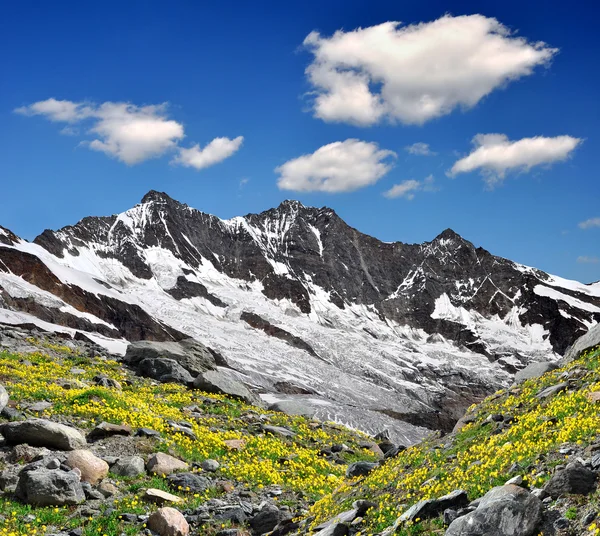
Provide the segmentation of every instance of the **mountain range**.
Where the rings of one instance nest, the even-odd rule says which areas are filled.
[[[89,340],[112,353],[122,355],[131,340],[178,341],[193,337],[221,356],[243,381],[257,390],[266,404],[348,424],[372,433],[388,429],[396,440],[412,444],[433,430],[447,431],[472,403],[510,382],[514,373],[532,361],[557,360],[578,337],[600,320],[600,283],[585,284],[565,279],[495,256],[448,229],[424,244],[386,243],[351,228],[331,208],[309,208],[294,200],[264,212],[225,220],[182,204],[163,193],[151,191],[135,207],[115,216],[89,217],[57,231],[46,230],[30,243],[0,226],[0,323],[28,326]]]

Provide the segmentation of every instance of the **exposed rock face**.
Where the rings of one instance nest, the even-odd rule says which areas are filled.
[[[581,353],[587,349],[600,344],[600,323],[590,328],[589,331],[576,340],[574,344],[569,347],[564,357],[565,361],[570,361],[577,358]]]
[[[283,394],[268,402],[296,402],[302,393],[312,400],[305,402],[318,418],[339,420],[372,433],[390,427],[396,439],[408,445],[435,429],[449,431],[468,406],[510,382],[511,375],[532,361],[552,360],[600,317],[600,284],[587,285],[566,281],[495,256],[448,230],[425,244],[385,243],[351,228],[331,209],[306,207],[295,201],[284,201],[278,208],[225,221],[186,206],[159,192],[151,191],[132,210],[108,217],[90,217],[58,231],[45,231],[30,245],[5,230],[0,235],[0,319],[8,317],[11,323],[46,322],[113,348],[115,341],[180,341],[191,336],[203,342],[218,367],[226,365],[222,355],[264,393]],[[171,358],[194,377],[213,367],[204,351],[197,365]]]
[[[8,444],[18,444],[25,443],[34,446],[53,448],[60,450],[72,450],[79,449],[85,446],[87,442],[84,436],[76,429],[68,426],[43,419],[30,419],[25,421],[7,423],[0,425],[0,434],[2,434]]]
[[[537,378],[548,372],[557,369],[558,365],[554,363],[544,362],[536,362],[530,364],[526,367],[518,372],[515,376],[515,382],[520,383],[533,378]]]

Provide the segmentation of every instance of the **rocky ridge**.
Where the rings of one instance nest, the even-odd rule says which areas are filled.
[[[266,403],[297,408],[298,412],[345,423],[372,433],[387,427],[398,442],[411,443],[424,437],[432,430],[450,430],[465,408],[511,381],[512,375],[531,361],[553,361],[600,317],[600,286],[564,280],[495,256],[447,229],[428,244],[385,243],[349,227],[332,209],[306,207],[292,200],[263,213],[223,220],[188,207],[159,192],[150,191],[135,208],[110,217],[90,217],[58,231],[46,231],[29,244],[0,227],[0,323],[35,326],[84,338],[121,355],[131,341],[177,342],[192,337],[223,358]]]

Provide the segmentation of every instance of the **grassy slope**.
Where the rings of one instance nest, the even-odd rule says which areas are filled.
[[[394,523],[397,517],[418,500],[439,497],[456,489],[466,489],[471,500],[481,496],[494,486],[500,485],[517,474],[523,475],[530,485],[541,486],[549,477],[553,467],[565,461],[569,456],[559,452],[561,446],[570,445],[579,450],[600,439],[600,403],[589,402],[587,393],[600,391],[600,346],[586,352],[577,360],[560,369],[511,389],[499,392],[469,410],[474,422],[468,424],[457,434],[430,440],[408,449],[372,473],[360,482],[345,483],[338,490],[317,502],[311,510],[317,522],[330,518],[349,507],[354,499],[369,499],[378,503],[379,507],[368,512],[362,534],[375,534]],[[397,535],[431,534],[443,534],[443,522],[439,519],[400,526]],[[582,512],[598,506],[598,493],[578,502],[575,496],[568,505],[567,517],[578,518]],[[540,401],[536,396],[542,389],[566,381],[570,382],[568,390]],[[511,415],[514,420],[507,429],[495,431],[496,424],[485,420],[492,414]],[[585,529],[587,535],[600,533],[594,525]]]
[[[365,436],[332,424],[323,424],[300,417],[293,417],[252,407],[225,397],[192,391],[176,384],[159,384],[133,376],[114,361],[83,358],[65,347],[46,344],[37,354],[19,355],[0,352],[0,381],[20,408],[30,401],[45,400],[53,403],[53,407],[40,416],[69,422],[85,431],[102,421],[154,429],[162,434],[164,442],[146,440],[138,443],[142,455],[157,451],[167,451],[189,462],[213,458],[222,464],[216,476],[241,483],[251,490],[258,490],[271,485],[279,485],[285,491],[279,500],[296,508],[305,500],[314,500],[330,493],[342,484],[345,466],[331,463],[318,454],[321,448],[343,443],[354,449],[354,454],[345,455],[347,463],[359,459],[371,460],[375,457],[369,450],[357,448]],[[117,514],[125,513],[145,514],[154,508],[141,500],[142,490],[151,487],[169,490],[163,478],[148,476],[136,479],[114,479],[122,493],[113,505],[117,511],[105,517],[85,519],[73,515],[74,508],[34,508],[21,504],[8,496],[0,497],[0,536],[21,534],[28,535],[44,534],[52,528],[71,528],[84,526],[84,535],[104,535],[137,534],[140,526],[122,523]],[[267,424],[284,426],[298,433],[294,439],[287,439],[258,433],[247,420],[254,412],[268,415]],[[94,386],[66,389],[56,383],[60,378],[92,384],[91,379],[98,374],[104,374],[122,383],[122,390]],[[190,508],[223,493],[216,487],[203,494],[192,494],[182,490],[176,491],[185,501],[179,508]],[[179,433],[173,433],[166,420],[191,422],[198,441],[193,441]],[[195,404],[199,405],[206,417],[196,422],[187,416],[184,407]],[[226,449],[226,439],[245,439],[247,444],[239,451]],[[23,518],[28,514],[35,514],[34,522]],[[85,373],[72,372],[73,367],[83,369]],[[207,535],[219,527],[205,528]]]

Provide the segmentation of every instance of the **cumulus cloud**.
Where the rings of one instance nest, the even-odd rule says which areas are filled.
[[[417,142],[413,144],[405,147],[405,150],[409,153],[413,155],[424,156],[433,156],[437,154],[431,150],[429,144],[421,142]]]
[[[393,185],[391,188],[383,193],[384,196],[390,199],[402,197],[408,200],[414,199],[416,192],[419,191],[432,192],[437,191],[433,175],[430,175],[422,181],[412,179],[406,180],[398,184]]]
[[[600,259],[596,257],[584,256],[580,256],[576,259],[578,263],[584,263],[595,264],[600,263]]]
[[[305,191],[319,191],[333,193],[353,191],[375,183],[391,170],[392,165],[389,159],[398,156],[393,151],[380,149],[377,144],[353,139],[348,139],[343,142],[339,141],[321,147],[313,153],[301,156],[291,160],[276,168],[275,172],[280,175],[278,182],[279,188],[284,190]]]
[[[600,227],[600,217],[594,217],[596,218],[591,218],[587,220],[583,221],[578,224],[581,229],[588,229],[596,227]]]
[[[446,15],[432,22],[401,26],[401,22],[390,22],[346,32],[339,30],[330,37],[323,36],[314,30],[305,38],[304,45],[315,57],[306,70],[307,77],[314,89],[314,115],[326,121],[350,123],[365,126],[377,123],[385,119],[410,124],[422,124],[429,120],[448,114],[457,107],[471,108],[492,91],[512,81],[531,74],[536,66],[547,65],[558,50],[540,42],[530,42],[522,37],[517,37],[505,26],[495,19],[479,15],[453,17]]]
[[[183,125],[168,117],[167,104],[139,106],[130,103],[106,102],[99,104],[84,102],[75,102],[52,98],[15,109],[16,113],[29,116],[42,115],[51,121],[67,123],[66,127],[61,130],[62,134],[77,135],[79,131],[73,124],[86,122],[87,133],[92,135],[92,139],[85,140],[81,143],[93,150],[99,151],[130,165],[161,156],[178,148],[179,142],[185,137]],[[175,160],[182,159],[181,163],[200,169],[224,159],[232,153],[222,156],[226,151],[222,140],[233,141],[226,138],[217,138],[201,151],[197,145],[189,149],[180,148],[180,154]],[[196,165],[204,161],[204,165]]]
[[[515,170],[528,171],[533,167],[544,164],[548,165],[558,161],[566,160],[583,140],[569,136],[546,137],[540,136],[511,141],[503,134],[477,134],[473,139],[474,149],[470,154],[454,163],[448,174],[451,178],[461,173],[470,172],[480,170],[489,186],[493,186],[502,181],[507,172]]]
[[[216,138],[202,149],[197,144],[190,148],[180,148],[177,156],[173,159],[173,163],[182,165],[186,167],[192,167],[198,170],[214,165],[226,159],[234,154],[241,146],[243,142],[243,136],[239,136],[233,139],[222,137]]]

